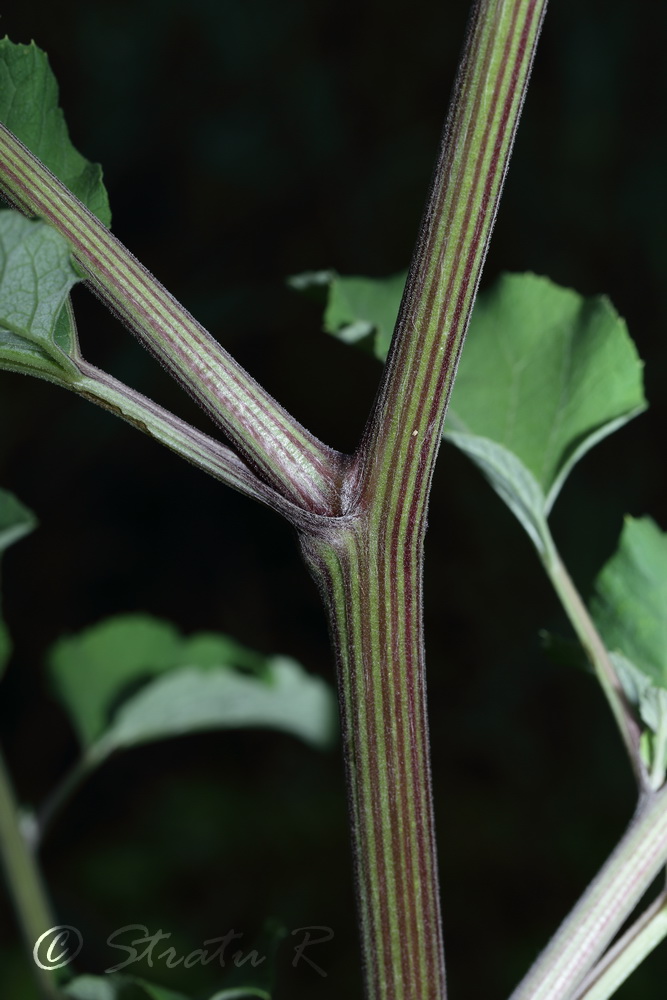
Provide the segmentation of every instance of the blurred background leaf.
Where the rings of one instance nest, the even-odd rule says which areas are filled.
[[[281,656],[264,657],[226,636],[206,633],[184,638],[172,624],[144,615],[120,616],[98,623],[77,636],[62,637],[49,653],[50,667],[55,688],[86,750],[98,762],[115,750],[197,731],[230,728],[273,728],[295,734],[316,747],[332,746],[336,725],[336,705],[332,689],[318,677],[310,677],[297,662]]]

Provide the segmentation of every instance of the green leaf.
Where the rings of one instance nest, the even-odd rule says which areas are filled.
[[[650,771],[651,786],[656,790],[664,783],[667,766],[667,689],[654,683],[650,677],[619,652],[611,652],[610,656],[621,684],[630,703],[636,706],[640,718],[646,728],[642,734],[640,743],[642,755]]]
[[[376,356],[383,361],[386,356],[393,332],[406,278],[405,272],[387,278],[373,279],[350,276],[341,277],[334,270],[315,272],[309,272],[291,277],[287,283],[296,290],[305,292],[324,288],[328,291],[324,316],[324,330],[346,343],[357,343],[369,341]]]
[[[157,986],[139,978],[134,981],[139,985],[150,1000],[189,1000],[183,994],[175,992],[162,986]]]
[[[265,990],[258,988],[232,988],[216,992],[209,1000],[253,1000],[254,997],[257,1000],[271,1000],[271,994]]]
[[[597,577],[591,602],[591,612],[607,648],[612,652],[620,654],[660,688],[667,689],[667,535],[649,518],[634,519],[626,517],[618,548]]]
[[[308,674],[294,661],[281,657],[270,659],[267,680],[239,673],[228,668],[206,669],[195,666],[174,670],[149,684],[120,707],[108,729],[92,752],[95,759],[127,747],[199,731],[236,728],[269,728],[290,733],[317,747],[324,748],[332,742],[335,730],[335,707],[331,691],[324,681]]]
[[[267,657],[246,647],[227,635],[209,632],[199,632],[182,640],[182,650],[179,658],[182,663],[195,664],[200,667],[218,667],[222,664],[251,672],[260,676],[267,676]]]
[[[532,473],[514,454],[502,445],[483,437],[470,434],[449,432],[446,437],[476,463],[494,489],[515,515],[526,531],[542,557],[547,558],[552,546],[551,538],[544,510],[544,494]]]
[[[558,494],[574,465],[591,447],[642,411],[646,407],[642,385],[642,366],[624,323],[605,297],[587,299],[534,274],[504,275],[491,290],[478,296],[453,392],[444,437],[471,457],[518,518],[543,556],[549,540],[546,520]],[[384,360],[400,302],[404,275],[382,280],[340,277],[331,271],[293,278],[290,284],[299,289],[327,286],[328,298],[324,321],[325,330],[344,340],[351,341],[372,336],[376,355]]]
[[[151,983],[141,978],[128,976],[110,975],[99,976],[83,975],[75,978],[60,989],[63,995],[74,1000],[189,1000],[184,994]],[[271,994],[263,989],[249,987],[226,989],[215,993],[209,1000],[266,1000],[271,1000]]]
[[[34,514],[10,492],[0,488],[0,554],[12,545],[33,531],[37,524],[37,520]]]
[[[630,702],[638,707],[640,716],[643,722],[654,734],[664,729],[667,719],[667,691],[664,687],[655,685],[649,676],[641,670],[633,663],[620,653],[612,652],[610,656],[625,692]]]
[[[111,219],[107,193],[102,182],[102,171],[99,165],[89,163],[75,148],[70,141],[63,113],[58,104],[58,86],[45,54],[32,41],[29,45],[15,44],[7,38],[0,40],[0,120],[108,227]]]
[[[29,220],[13,211],[0,211],[0,368],[33,374],[62,383],[70,382],[80,376],[75,361],[78,355],[78,346],[68,299],[70,290],[80,279],[71,264],[69,247],[66,240],[42,221]]]
[[[186,996],[163,987],[154,985],[140,978],[127,976],[107,975],[102,976],[84,975],[71,980],[66,986],[62,987],[63,994],[73,1000],[189,1000]]]
[[[123,693],[134,685],[180,664],[181,636],[172,624],[139,614],[120,616],[106,620],[74,636],[62,638],[55,643],[49,654],[49,667],[57,695],[68,710],[83,745],[89,745],[98,738],[107,726],[113,709]]]
[[[116,749],[197,730],[259,726],[285,730],[319,747],[332,741],[335,724],[334,695],[325,683],[307,673],[293,661],[279,657],[266,657],[248,649],[226,636],[203,632],[184,638],[171,624],[143,615],[124,615],[100,623],[78,635],[59,639],[50,652],[49,665],[55,689],[69,713],[84,747],[91,748],[91,758],[101,758]]]
[[[544,515],[548,514],[570,470],[592,446],[643,410],[646,406],[642,385],[642,366],[624,323],[605,297],[586,298],[534,274],[505,275],[477,301],[452,398],[448,430],[490,438],[511,451],[533,475],[545,495]]]
[[[75,978],[61,988],[62,993],[73,1000],[121,1000],[123,990],[127,983],[120,982],[116,977],[84,975]]]
[[[12,494],[8,491],[0,489],[0,556],[9,547],[31,532],[38,525],[35,515]],[[0,678],[3,673],[12,651],[12,645],[8,630],[0,615]]]

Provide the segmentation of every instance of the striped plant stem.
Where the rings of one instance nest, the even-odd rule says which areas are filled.
[[[0,127],[0,188],[22,209],[47,220],[69,240],[75,259],[96,291],[207,410],[229,439],[237,457],[177,424],[151,404],[86,365],[79,365],[80,381],[73,388],[115,410],[217,476],[279,510],[298,528],[304,557],[324,596],[336,649],[367,1000],[442,1000],[446,996],[427,731],[422,618],[422,565],[428,495],[444,417],[495,216],[547,0],[477,0],[434,181],[383,379],[362,440],[351,460],[318,442],[244,372],[125,248],[8,132]]]
[[[278,489],[290,501],[314,513],[331,514],[336,512],[340,456],[309,433],[261,387],[71,192],[0,123],[0,189],[21,211],[44,219],[69,241],[75,259],[92,287],[112,311],[119,316],[177,380],[192,394],[260,478]]]
[[[344,516],[303,537],[303,550],[328,607],[337,656],[367,994],[371,1000],[440,1000],[446,996],[429,760],[422,621],[422,568],[427,499],[444,416],[498,203],[545,6],[541,0],[483,0],[476,6],[428,206],[382,384],[345,487]]]
[[[303,550],[328,606],[337,656],[344,745],[352,823],[352,834],[367,997],[423,1000],[445,996],[444,965],[440,928],[439,896],[430,779],[422,633],[421,559],[408,557],[400,544],[387,549],[383,532],[374,531],[367,518],[353,518],[331,535],[303,537]]]
[[[406,496],[422,505],[427,494],[445,414],[492,229],[547,0],[480,0],[476,7],[435,174],[434,185],[411,268],[382,384],[361,450],[362,493],[377,507],[401,506],[407,513]],[[410,531],[411,516],[406,517],[406,530]]]
[[[664,867],[667,859],[667,785],[658,791],[643,794],[627,831],[613,852],[512,995],[510,1000],[572,1000],[579,995],[579,989],[614,937]]]

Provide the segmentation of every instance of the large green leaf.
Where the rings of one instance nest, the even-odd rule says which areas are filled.
[[[335,724],[335,701],[329,686],[286,658],[261,656],[224,635],[201,633],[185,638],[171,624],[143,615],[126,615],[105,621],[76,636],[59,639],[50,653],[50,669],[57,693],[68,710],[83,745],[89,749],[89,759],[100,759],[117,749],[198,730],[252,726],[285,730],[315,745],[324,746],[332,740]]]
[[[35,515],[12,494],[8,491],[0,489],[0,557],[5,550],[29,533],[36,527],[37,521]],[[3,673],[10,656],[12,647],[8,630],[0,614],[0,677]]]
[[[447,430],[490,438],[515,454],[535,478],[546,498],[544,511],[547,515],[571,468],[592,446],[643,410],[642,366],[624,323],[605,297],[586,298],[534,274],[504,275],[490,291],[478,297],[452,397]]]
[[[445,429],[445,438],[465,452],[477,464],[520,521],[544,556],[548,543],[547,516],[572,467],[590,448],[643,410],[642,367],[624,323],[605,297],[587,299],[534,274],[504,275],[492,289],[478,297],[458,371]],[[324,328],[344,341],[372,337],[375,354],[384,359],[401,296],[403,275],[384,280],[343,278],[332,272],[320,272],[291,279],[296,288],[329,288]]]
[[[58,104],[58,86],[45,54],[33,42],[28,45],[15,44],[7,38],[0,40],[0,120],[108,227],[111,219],[107,194],[102,181],[102,171],[99,165],[89,163],[75,148],[70,141],[63,113]]]
[[[79,374],[74,361],[79,351],[68,303],[69,291],[80,279],[71,264],[69,247],[66,240],[43,222],[27,219],[14,211],[0,211],[0,368],[38,375],[60,383],[72,381]]]
[[[605,565],[596,580],[591,603],[591,611],[607,648],[611,651],[619,653],[647,677],[653,684],[667,691],[667,535],[649,518],[634,519],[626,517],[617,551]]]

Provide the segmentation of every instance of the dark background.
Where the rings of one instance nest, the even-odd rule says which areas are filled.
[[[468,15],[466,1],[361,2],[351,8],[328,0],[177,0],[51,4],[23,1],[0,25],[15,42],[33,39],[50,54],[75,144],[104,165],[117,235],[291,411],[331,445],[353,449],[379,379],[376,363],[319,334],[319,311],[284,288],[286,275],[331,265],[343,273],[391,274],[408,265]],[[437,470],[427,543],[426,618],[434,774],[451,996],[490,997],[507,994],[618,839],[633,807],[632,780],[601,697],[588,677],[552,666],[539,647],[539,628],[567,629],[526,538],[467,461],[447,447]],[[0,699],[1,737],[22,801],[38,803],[76,757],[75,737],[49,693],[43,666],[45,650],[56,637],[119,611],[143,610],[172,620],[185,630],[220,629],[265,652],[284,652],[332,680],[332,663],[316,591],[300,564],[291,531],[269,512],[226,490],[108,415],[47,384],[4,373],[0,377],[0,481],[37,512],[42,527],[8,554],[3,564],[4,610],[17,647]],[[59,916],[85,933],[82,969],[98,973],[109,963],[106,935],[130,922],[168,930],[186,951],[234,927],[248,947],[268,917],[287,926],[330,925],[335,939],[318,952],[327,979],[304,966],[292,969],[289,943],[280,951],[277,1000],[361,995],[341,762],[274,733],[240,733],[192,737],[119,756],[96,774],[55,827],[44,851],[44,868]],[[650,412],[596,449],[573,475],[553,515],[554,531],[569,568],[584,592],[615,544],[624,513],[650,514],[666,528],[664,455],[665,275],[665,77],[662,71],[667,8],[590,0],[553,0],[483,281],[504,270],[533,270],[586,293],[606,292],[627,320],[645,363]],[[208,426],[193,404],[84,289],[74,291],[85,356],[202,427]],[[34,995],[9,905],[0,897],[2,995],[31,1000]],[[664,994],[665,954],[658,951],[618,996],[654,999]],[[161,968],[152,977],[186,993],[223,987],[210,970],[170,973]]]

